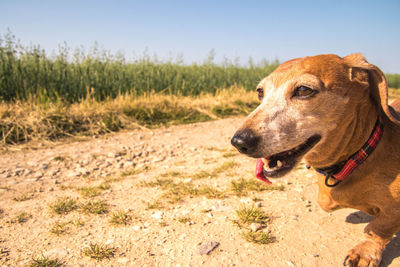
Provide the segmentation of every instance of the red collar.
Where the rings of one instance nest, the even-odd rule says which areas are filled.
[[[383,125],[382,121],[380,117],[378,117],[374,129],[366,143],[362,147],[360,150],[355,153],[345,162],[328,167],[316,169],[319,173],[326,176],[325,181],[326,186],[333,187],[337,185],[341,182],[353,172],[357,167],[361,165],[374,150],[379,142],[382,136],[383,132]],[[337,180],[334,184],[328,184],[329,178]]]

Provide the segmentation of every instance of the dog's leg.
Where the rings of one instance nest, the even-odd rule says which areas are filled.
[[[382,253],[386,246],[390,241],[394,234],[398,231],[400,227],[399,222],[400,222],[400,218],[393,218],[394,216],[379,214],[380,215],[367,225],[364,231],[365,231],[366,240],[360,243],[348,252],[347,256],[344,262],[344,266],[361,267],[377,267],[382,259]]]

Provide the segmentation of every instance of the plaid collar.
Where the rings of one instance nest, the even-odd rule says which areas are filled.
[[[380,116],[379,116],[374,127],[374,129],[366,143],[362,147],[360,150],[355,153],[346,161],[329,167],[316,169],[317,172],[321,174],[326,176],[325,181],[325,185],[329,187],[333,187],[337,185],[341,182],[348,176],[360,165],[361,165],[374,150],[379,142],[382,136],[383,132],[383,124]],[[337,181],[333,184],[329,184],[328,181],[330,177]]]

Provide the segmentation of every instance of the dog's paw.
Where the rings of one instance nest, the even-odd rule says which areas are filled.
[[[382,253],[383,249],[374,242],[370,240],[365,241],[360,243],[355,247],[349,251],[346,257],[344,262],[344,266],[357,267],[378,267],[382,257]]]

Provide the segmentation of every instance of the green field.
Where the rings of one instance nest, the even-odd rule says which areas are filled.
[[[60,48],[54,55],[50,56],[38,46],[24,46],[17,42],[13,36],[9,34],[0,40],[0,100],[6,101],[19,100],[27,100],[37,97],[52,100],[60,100],[73,103],[89,95],[97,100],[103,100],[109,97],[113,98],[120,94],[143,95],[154,92],[160,92],[170,95],[194,96],[206,93],[215,93],[218,89],[227,88],[234,86],[249,89],[253,89],[259,81],[277,67],[278,62],[265,62],[255,65],[241,66],[228,61],[219,65],[213,64],[213,53],[204,63],[187,65],[183,64],[181,59],[172,59],[168,61],[160,61],[155,58],[144,55],[139,58],[127,60],[122,54],[114,55],[97,47],[93,47],[90,51],[86,52],[82,49],[72,50],[65,46]]]
[[[202,64],[184,64],[182,59],[163,61],[145,55],[136,59],[127,59],[121,54],[114,54],[100,49],[96,46],[86,52],[83,48],[72,50],[65,45],[50,56],[38,46],[25,46],[19,43],[12,33],[0,37],[0,141],[4,144],[22,143],[33,140],[55,140],[61,137],[80,135],[95,135],[139,125],[148,127],[204,121],[238,115],[245,115],[257,106],[258,102],[254,89],[258,82],[276,68],[280,62],[264,62],[253,64],[250,59],[248,64],[244,65],[228,61],[215,65],[213,52]],[[400,74],[387,74],[390,88],[400,88]],[[398,96],[398,90],[391,89],[390,93],[393,98]]]

